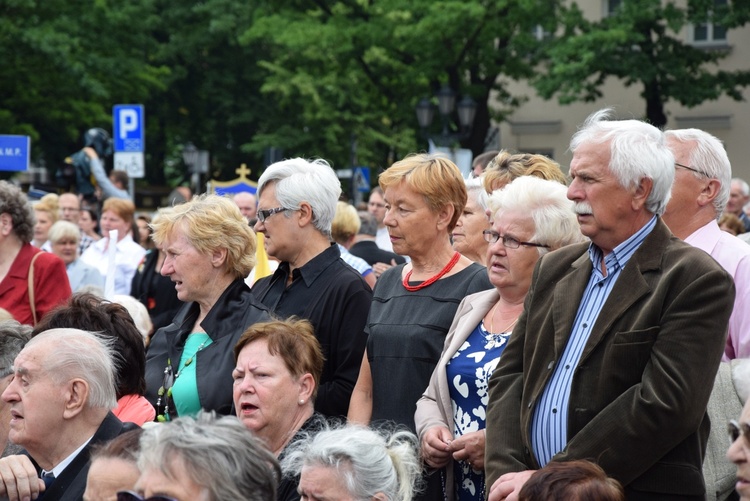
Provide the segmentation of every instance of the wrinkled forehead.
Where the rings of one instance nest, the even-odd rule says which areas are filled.
[[[34,373],[42,372],[47,365],[49,349],[44,343],[34,343],[32,339],[17,356],[13,363],[13,368],[15,372]]]

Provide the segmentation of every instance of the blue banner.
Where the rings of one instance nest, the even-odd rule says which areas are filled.
[[[30,136],[6,135],[0,135],[0,170],[5,171],[28,171],[30,160]]]

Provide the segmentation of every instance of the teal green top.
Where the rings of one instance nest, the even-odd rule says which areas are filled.
[[[172,396],[178,416],[183,416],[187,415],[194,416],[201,410],[201,406],[198,394],[196,372],[196,361],[198,352],[211,344],[212,341],[208,334],[201,332],[189,334],[182,353],[179,365],[178,375],[175,380],[172,389]]]

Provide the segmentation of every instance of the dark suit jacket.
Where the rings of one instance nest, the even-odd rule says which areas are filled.
[[[350,253],[365,260],[371,266],[378,262],[387,264],[391,264],[391,260],[395,260],[397,264],[403,264],[406,262],[405,258],[397,254],[379,248],[374,240],[364,240],[354,244],[348,249]]]
[[[87,476],[90,464],[90,453],[92,446],[108,441],[127,431],[138,427],[132,423],[124,424],[110,412],[105,418],[90,441],[54,481],[50,487],[38,498],[43,501],[80,501],[85,490]],[[41,469],[32,458],[38,473],[41,474]]]
[[[629,498],[637,497],[637,492],[699,497],[705,491],[701,468],[709,427],[706,406],[722,354],[734,297],[733,280],[709,255],[674,238],[661,220],[624,268],[598,318],[574,374],[570,396],[567,445],[552,460],[592,459],[626,487]],[[593,268],[585,244],[578,244],[547,254],[537,264],[523,312],[489,384],[486,470],[488,487],[503,473],[540,468],[532,450],[530,428],[535,407],[568,341],[580,300]]]

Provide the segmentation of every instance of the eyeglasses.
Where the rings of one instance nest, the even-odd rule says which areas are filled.
[[[175,498],[164,496],[154,496],[147,498],[145,498],[136,493],[132,491],[118,491],[117,494],[117,501],[179,501]]]
[[[534,247],[549,248],[549,246],[547,245],[536,243],[520,241],[512,237],[506,235],[502,235],[492,230],[484,230],[483,232],[484,239],[489,243],[495,243],[502,238],[503,246],[510,249],[516,249],[520,246],[527,246]]]
[[[692,167],[688,166],[675,162],[675,166],[680,167],[698,174],[705,177],[709,177],[707,174],[699,170]]]
[[[261,210],[257,210],[257,217],[260,222],[265,222],[265,220],[274,214],[288,210],[292,210],[293,209],[288,209],[284,207],[278,207],[273,209]]]
[[[734,420],[730,420],[727,428],[730,439],[733,444],[739,437],[741,432],[744,439],[745,445],[750,446],[750,424],[746,423],[741,423],[741,424]]]

